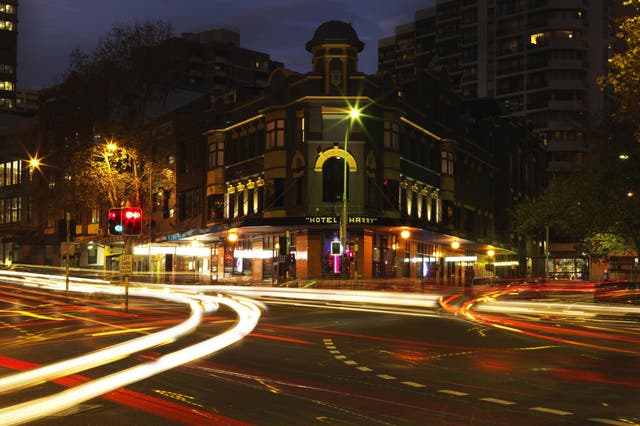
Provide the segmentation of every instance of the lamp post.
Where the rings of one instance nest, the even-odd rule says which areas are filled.
[[[358,120],[360,116],[360,110],[356,108],[350,108],[349,113],[349,120],[346,132],[345,133],[343,162],[343,185],[342,208],[342,213],[341,213],[339,238],[342,245],[343,254],[347,246],[347,226],[348,220],[347,205],[348,187],[347,189],[348,166],[347,157],[348,159],[348,142],[352,125],[354,120]]]

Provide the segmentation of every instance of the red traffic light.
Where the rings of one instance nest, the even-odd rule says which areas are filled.
[[[140,235],[142,232],[142,212],[141,208],[137,207],[127,207],[122,209],[122,235]]]

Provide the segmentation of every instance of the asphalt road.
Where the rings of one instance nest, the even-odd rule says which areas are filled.
[[[445,311],[424,309],[424,315],[404,315],[333,308],[269,305],[250,336],[214,355],[165,372],[91,400],[56,415],[32,423],[45,425],[246,424],[273,425],[576,425],[595,424],[632,425],[640,423],[640,329],[634,321],[518,316],[517,321],[548,326],[544,335],[553,337],[553,328],[562,329],[562,339],[556,341],[521,332],[511,324],[500,327],[477,323]],[[124,312],[121,298],[76,294],[71,299],[48,291],[3,285],[0,289],[0,376],[87,352],[180,323],[189,315],[186,306],[130,297],[128,312]],[[224,331],[236,321],[232,311],[224,308],[206,315],[202,325],[185,338],[111,363],[23,390],[2,395],[2,407],[54,393],[86,381],[139,364]],[[584,335],[585,329],[602,331],[596,335]]]

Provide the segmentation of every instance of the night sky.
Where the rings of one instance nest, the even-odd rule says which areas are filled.
[[[67,68],[70,51],[76,47],[87,52],[92,51],[98,40],[109,32],[113,26],[158,19],[168,22],[172,25],[174,35],[178,36],[183,32],[198,32],[225,26],[240,30],[240,47],[268,53],[273,60],[284,62],[285,67],[303,73],[310,71],[311,57],[305,49],[305,43],[311,39],[316,28],[323,22],[334,19],[351,22],[359,37],[366,44],[359,58],[359,71],[374,73],[377,67],[377,39],[393,35],[396,25],[413,22],[415,11],[430,6],[432,0],[272,0],[268,1],[244,0],[21,0],[18,9],[18,89],[40,89],[60,82]]]

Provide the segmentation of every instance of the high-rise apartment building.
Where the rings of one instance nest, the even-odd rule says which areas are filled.
[[[0,4],[0,109],[7,109],[15,107],[15,91],[17,79],[17,19],[18,0],[3,0]]]
[[[589,151],[589,143],[595,136],[607,114],[604,94],[596,83],[596,77],[605,73],[611,41],[610,24],[612,12],[610,2],[602,0],[437,0],[435,6],[415,12],[415,22],[396,27],[396,35],[379,41],[379,71],[393,73],[400,83],[412,80],[416,68],[436,67],[447,71],[457,92],[465,98],[494,98],[500,103],[504,115],[523,117],[529,128],[543,140],[547,147],[548,159],[547,171],[556,172],[566,170],[584,161]]]

